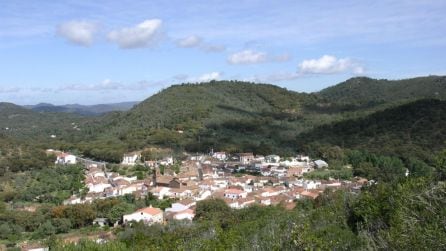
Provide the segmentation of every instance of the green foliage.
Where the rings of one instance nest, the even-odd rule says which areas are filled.
[[[381,184],[361,193],[359,197],[352,205],[352,212],[350,220],[350,224],[359,235],[366,236],[368,242],[375,248],[386,249],[405,250],[410,249],[414,250],[441,249],[446,245],[446,232],[444,229],[444,224],[446,217],[444,209],[445,203],[446,187],[444,182],[437,183],[433,183],[428,179],[410,179],[402,183],[396,184]]]
[[[373,105],[385,103],[408,101],[416,99],[435,98],[446,99],[446,89],[444,88],[446,81],[446,77],[442,76],[430,76],[428,77],[422,77],[392,81],[383,79],[379,80],[363,77],[353,78],[334,86],[325,89],[320,92],[319,95],[328,100],[340,104],[351,104],[356,106]]]
[[[327,180],[330,178],[346,180],[350,180],[353,176],[352,170],[348,168],[344,168],[340,170],[325,169],[321,170],[316,170],[312,172],[303,174],[305,175],[303,176],[308,179],[312,179],[321,180],[319,179]]]
[[[92,222],[96,217],[96,213],[92,205],[88,204],[77,204],[70,206],[58,206],[51,209],[51,214],[53,218],[66,218],[70,220],[75,228],[80,228],[92,224]]]
[[[1,179],[7,180],[11,187],[14,192],[10,198],[11,190],[0,189],[0,193],[5,201],[9,200],[20,201],[32,201],[36,202],[60,204],[72,194],[79,193],[79,191],[83,186],[84,175],[82,166],[71,165],[69,166],[44,167],[39,170],[34,170],[25,172],[20,175],[9,173]]]
[[[343,148],[356,149],[363,149],[374,153],[397,156],[404,159],[415,158],[429,162],[433,162],[433,152],[441,150],[445,147],[446,137],[446,101],[432,100],[422,100],[372,114],[363,118],[348,120],[316,128],[310,132],[300,135],[297,139],[299,145],[305,146],[309,152],[316,152],[322,146],[339,146]]]
[[[127,214],[132,212],[136,209],[135,208],[132,204],[126,203],[125,202],[116,205],[112,207],[110,211],[106,214],[106,216],[110,221],[110,222],[114,223],[121,220],[122,216],[125,214]]]
[[[226,226],[227,222],[231,219],[231,210],[227,204],[223,200],[219,199],[207,199],[209,200],[198,201],[195,212],[195,220],[215,220],[220,221],[222,227]]]

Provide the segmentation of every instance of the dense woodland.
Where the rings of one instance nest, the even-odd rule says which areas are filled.
[[[340,250],[387,249],[446,250],[446,217],[444,208],[446,200],[446,130],[446,92],[445,77],[427,77],[395,81],[355,78],[317,93],[297,93],[271,85],[226,81],[214,81],[203,84],[185,84],[170,87],[149,98],[127,112],[113,112],[99,117],[88,117],[72,114],[48,112],[37,112],[7,103],[0,103],[0,243],[13,247],[15,243],[25,240],[43,240],[55,250],[144,250],[151,249],[174,250],[205,250],[248,249],[299,250],[303,249]],[[74,232],[95,233],[99,230],[91,225],[92,219],[105,216],[114,220],[124,213],[149,205],[165,208],[173,201],[159,201],[150,196],[144,200],[136,200],[131,196],[101,201],[89,205],[61,206],[62,201],[75,193],[83,194],[83,172],[81,166],[68,169],[63,166],[54,166],[54,156],[46,156],[44,149],[51,148],[69,151],[92,158],[112,162],[120,162],[123,153],[152,146],[169,148],[178,151],[207,152],[210,148],[231,152],[251,151],[257,154],[278,154],[285,157],[303,153],[326,160],[331,165],[329,170],[312,173],[310,178],[351,178],[358,175],[377,182],[356,194],[345,191],[327,191],[315,201],[298,201],[296,209],[288,210],[281,206],[231,210],[223,201],[211,200],[198,203],[196,219],[192,222],[171,222],[164,226],[145,226],[137,224],[130,227],[120,227],[111,229],[117,238],[105,244],[97,244],[86,240],[77,245],[65,245],[60,240],[61,235]],[[39,204],[36,211],[26,209]]]

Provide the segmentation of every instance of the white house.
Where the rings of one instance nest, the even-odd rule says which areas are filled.
[[[301,155],[299,155],[296,157],[298,161],[300,161],[308,163],[310,162],[310,160],[309,156]]]
[[[145,223],[150,225],[156,223],[162,223],[164,219],[163,213],[162,209],[150,207],[142,208],[131,214],[124,215],[123,217],[123,221],[124,223],[128,223],[132,221],[136,221],[137,222],[142,221]]]
[[[225,152],[214,152],[212,156],[212,157],[217,159],[221,161],[223,161],[227,159],[227,156]]]
[[[276,155],[269,155],[265,157],[265,161],[268,163],[279,163],[280,161],[280,156]]]
[[[212,157],[222,161],[227,159],[228,155],[227,157],[225,152],[214,152],[216,153],[212,154]]]
[[[247,194],[248,193],[242,190],[236,189],[227,189],[226,191],[225,189],[224,197],[232,199],[245,198],[246,198]]]
[[[124,154],[122,164],[125,165],[135,165],[139,157],[140,159],[140,153],[136,152],[131,152],[133,153],[128,153]]]
[[[168,187],[155,187],[150,190],[151,193],[159,199],[162,199],[169,196],[167,195],[170,195],[170,188]]]
[[[170,208],[166,208],[166,213],[169,212],[177,213],[185,210],[189,208],[188,206],[187,208],[187,206],[180,203],[173,203],[171,207]]]
[[[248,164],[255,159],[253,153],[241,153],[239,154],[238,154],[240,161],[243,164]]]
[[[76,164],[76,156],[68,153],[61,153],[56,155],[57,158],[55,162],[57,164]]]
[[[318,160],[314,161],[315,166],[318,168],[324,168],[328,167],[328,163],[322,160]]]
[[[195,215],[193,210],[189,209],[185,209],[185,210],[175,213],[173,217],[176,220],[188,220],[192,221]]]
[[[112,187],[112,185],[108,183],[98,182],[100,183],[93,182],[86,184],[87,188],[88,186],[89,192],[99,193],[102,192],[107,188]]]
[[[195,199],[199,201],[202,200],[203,200],[211,196],[212,194],[212,192],[208,190],[206,191],[204,191],[199,194]]]
[[[172,165],[174,162],[174,160],[172,156],[168,156],[170,157],[166,157],[162,159],[159,163],[161,165]]]
[[[319,188],[321,186],[321,182],[320,181],[306,180],[307,181],[303,182],[303,188],[308,190],[315,189]]]

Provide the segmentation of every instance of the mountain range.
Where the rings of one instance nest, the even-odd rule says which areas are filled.
[[[39,112],[60,112],[80,114],[80,115],[95,116],[114,111],[125,111],[129,110],[134,106],[140,102],[121,102],[119,103],[102,104],[92,105],[83,105],[75,104],[59,105],[55,105],[47,103],[40,103],[36,105],[26,105],[23,107]]]
[[[54,112],[59,109],[77,109],[69,106],[58,107],[45,104],[25,108],[5,103],[0,104],[0,127],[4,136],[31,139],[37,138],[47,146],[78,150],[91,157],[112,161],[119,161],[123,152],[140,149],[152,145],[192,151],[207,151],[212,148],[231,152],[250,151],[261,154],[276,153],[287,155],[297,151],[312,150],[315,144],[357,148],[406,157],[416,150],[419,158],[427,159],[429,150],[437,151],[445,146],[442,127],[446,126],[443,101],[446,97],[446,76],[429,76],[402,80],[380,80],[363,77],[354,78],[315,93],[299,93],[272,85],[232,81],[212,81],[208,83],[174,85],[137,104],[128,111],[113,111],[100,115],[90,116],[106,110],[90,109],[88,116],[71,113]],[[402,145],[400,152],[388,151],[398,145]],[[413,132],[410,141],[401,133]],[[428,140],[434,140],[435,147],[430,149]],[[49,138],[56,133],[57,139]]]

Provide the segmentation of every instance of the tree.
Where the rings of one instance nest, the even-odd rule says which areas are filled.
[[[194,220],[201,221],[210,221],[214,220],[218,221],[223,228],[228,227],[230,223],[233,220],[231,208],[221,199],[208,199],[197,202]]]
[[[112,207],[110,211],[106,214],[107,218],[109,219],[111,223],[114,223],[120,220],[124,214],[126,214],[130,213],[134,211],[134,206],[130,204],[123,202]]]
[[[41,225],[34,233],[34,238],[38,238],[47,237],[56,234],[57,230],[52,224],[51,221],[47,221]]]
[[[435,164],[437,176],[439,180],[446,180],[446,149],[437,154],[437,155],[435,159]]]

